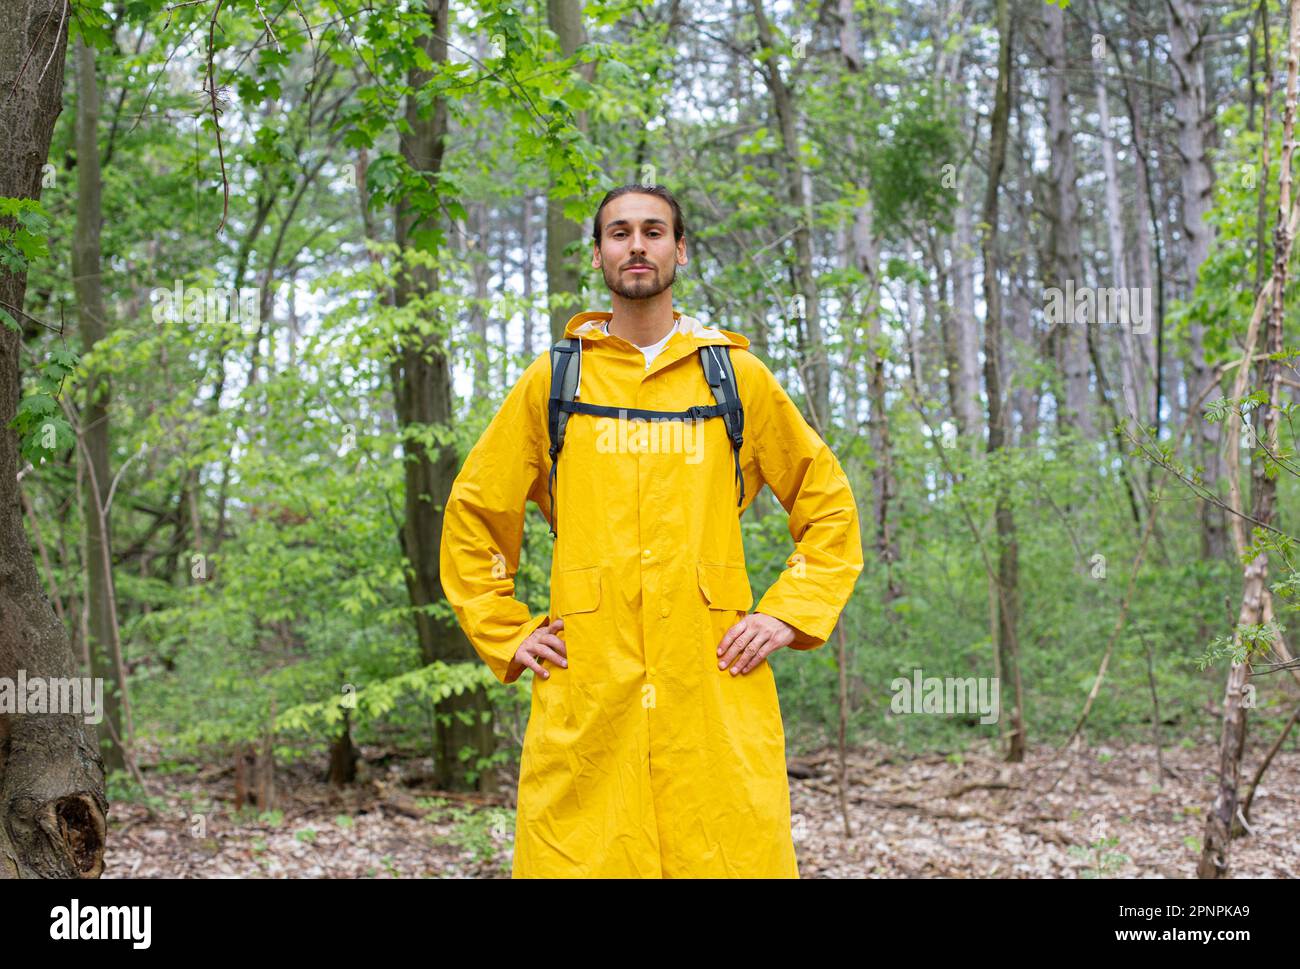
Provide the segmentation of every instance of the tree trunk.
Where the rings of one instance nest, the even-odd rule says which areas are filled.
[[[1195,288],[1199,269],[1208,254],[1214,231],[1207,218],[1211,205],[1213,178],[1207,143],[1208,126],[1203,15],[1200,0],[1165,0],[1168,16],[1170,60],[1174,78],[1174,101],[1182,195],[1182,226],[1186,247],[1186,293],[1189,297]],[[1218,492],[1223,472],[1219,424],[1196,420],[1204,455],[1204,484],[1209,490]],[[1189,393],[1194,397],[1212,380],[1212,371],[1205,361],[1205,326],[1193,315],[1189,327],[1190,375]],[[1226,525],[1222,510],[1211,502],[1201,503],[1203,555],[1221,560],[1227,553]],[[1216,383],[1203,403],[1207,406],[1223,396]]]
[[[1105,180],[1104,192],[1108,249],[1110,260],[1110,286],[1126,294],[1129,286],[1124,235],[1123,214],[1119,194],[1119,176],[1111,122],[1104,58],[1093,58],[1100,139]],[[1130,320],[1112,321],[1112,332],[1118,343],[1121,379],[1120,405],[1119,409],[1122,419],[1137,420],[1142,414],[1142,402],[1147,399],[1145,376],[1139,364],[1141,353],[1139,343],[1143,336],[1134,333]]]
[[[560,339],[569,318],[576,312],[581,280],[576,255],[565,256],[565,250],[583,238],[584,227],[568,219],[563,212],[565,200],[552,185],[546,200],[546,268],[547,288],[550,307],[550,330],[552,343]],[[582,14],[582,0],[547,0],[548,25],[555,32],[563,58],[567,58],[588,41]],[[588,129],[587,112],[578,112],[575,119],[578,128],[584,132]],[[581,71],[589,82],[592,78],[592,65],[588,64]]]
[[[520,270],[522,276],[523,302],[522,316],[523,324],[523,357],[527,364],[535,357],[533,326],[533,250],[535,242],[535,227],[533,197],[531,191],[525,190],[522,197],[521,214],[521,246],[522,260]]]
[[[989,169],[983,212],[984,232],[982,241],[985,299],[987,314],[985,329],[985,375],[988,405],[988,453],[996,459],[1008,443],[1008,412],[1003,400],[1002,296],[998,276],[998,198],[1008,139],[1013,28],[1007,0],[997,0],[999,43],[999,65],[995,103],[990,125]],[[1022,762],[1025,754],[1025,734],[1022,693],[1018,659],[1017,619],[1018,615],[1018,547],[1008,487],[1003,470],[995,505],[995,522],[998,541],[998,568],[996,577],[991,577],[992,630],[1001,681],[1012,680],[1014,701],[1011,713],[1007,761]]]
[[[1079,231],[1077,179],[1066,75],[1067,62],[1063,10],[1052,4],[1042,6],[1044,29],[1044,48],[1048,78],[1048,105],[1047,116],[1054,208],[1052,231],[1053,275],[1051,285],[1069,293],[1068,284],[1081,289],[1085,284]],[[1090,403],[1087,333],[1094,320],[1078,320],[1067,295],[1060,319],[1054,320],[1058,361],[1064,380],[1064,405],[1061,409],[1060,425],[1074,424],[1085,440],[1092,440],[1096,434]]]
[[[451,442],[432,451],[413,435],[404,441],[405,485],[405,516],[400,536],[402,550],[407,560],[406,582],[422,657],[426,664],[441,660],[447,663],[467,662],[477,658],[463,632],[435,619],[428,609],[444,599],[439,572],[439,543],[445,506],[457,468],[457,454]],[[399,425],[414,432],[430,425],[448,426],[453,416],[450,366],[442,336],[418,324],[402,335],[400,354],[391,366]],[[436,784],[447,789],[470,789],[458,751],[467,746],[486,756],[493,751],[492,723],[483,721],[482,713],[489,709],[482,691],[466,691],[440,702],[436,712]],[[423,112],[412,94],[407,100],[406,115],[409,132],[402,140],[402,154],[409,165],[432,184],[442,164],[447,123],[446,99],[434,98],[430,108]],[[435,268],[402,267],[394,296],[397,307],[432,295],[440,286]],[[449,0],[425,0],[425,11],[433,23],[433,31],[418,40],[435,65],[446,62]],[[403,252],[418,245],[413,236],[419,216],[405,196],[398,201],[395,216],[396,241]],[[433,72],[411,67],[408,78],[409,89],[418,93],[428,83]],[[469,715],[469,726],[456,714],[462,711]]]
[[[900,557],[889,506],[896,490],[894,479],[885,382],[885,349],[879,309],[879,244],[874,231],[874,211],[868,190],[866,202],[855,209],[851,235],[853,267],[867,279],[864,312],[867,324],[868,344],[867,348],[870,444],[872,461],[872,486],[876,552],[885,573],[884,603],[887,615],[894,615],[889,605],[903,594],[893,563]],[[841,50],[848,72],[861,84],[862,65],[857,17],[851,0],[839,0],[839,12],[842,22],[839,38]],[[849,133],[846,145],[850,157],[856,157],[857,141]],[[824,411],[818,411],[822,421],[828,418]]]
[[[111,480],[109,461],[109,410],[111,387],[108,377],[92,374],[87,385],[87,402],[82,411],[81,430],[86,456],[95,471],[83,478],[83,514],[85,533],[89,643],[92,675],[104,681],[104,719],[114,727],[101,741],[106,771],[125,769],[127,759],[119,740],[125,737],[117,676],[111,549],[111,512],[104,511]],[[102,192],[98,140],[99,96],[94,49],[79,38],[76,45],[77,119],[77,215],[73,251],[74,288],[84,351],[89,353],[104,335],[106,327],[100,257],[101,202]]]
[[[483,399],[490,396],[490,358],[491,343],[488,337],[488,320],[489,278],[491,274],[487,251],[488,221],[486,214],[487,202],[472,202],[468,207],[466,229],[472,229],[472,234],[465,241],[461,257],[470,263],[473,281],[474,298],[467,314],[472,338],[473,368],[472,399]],[[500,348],[503,358],[508,357],[508,346],[503,342]]]
[[[974,260],[977,245],[963,177],[956,206],[951,258],[952,294],[952,331],[950,340],[945,339],[945,345],[951,344],[948,363],[950,396],[959,435],[969,440],[979,440],[983,431],[979,397],[978,326],[975,309]]]
[[[98,877],[102,872],[108,805],[104,793],[104,768],[94,729],[78,714],[0,714],[0,877]],[[0,676],[16,681],[20,669],[28,677],[74,677],[77,665],[65,632],[43,592],[23,525],[18,490],[18,438],[10,426],[20,398],[20,333],[0,325]],[[42,167],[47,160],[54,123],[60,112],[69,14],[65,0],[9,0],[0,27],[0,117],[0,197],[35,199],[40,197]],[[11,315],[21,315],[28,275],[0,270],[0,300]]]
[[[1139,356],[1139,383],[1148,388],[1139,406],[1138,414],[1141,421],[1159,427],[1159,398],[1163,395],[1158,376],[1157,340],[1163,324],[1163,281],[1157,291],[1153,266],[1152,223],[1155,218],[1149,186],[1151,177],[1145,154],[1145,142],[1140,120],[1130,99],[1127,80],[1125,89],[1129,112],[1135,169],[1134,189],[1136,202],[1134,220],[1136,285],[1141,293],[1153,292],[1156,317],[1145,334],[1135,335]],[[1155,468],[1152,464],[1148,470],[1148,487]]]
[[[1202,854],[1196,874],[1204,879],[1226,877],[1231,834],[1238,812],[1241,761],[1246,735],[1246,709],[1243,702],[1251,671],[1248,652],[1246,663],[1232,663],[1224,695],[1217,790],[1212,808],[1207,817]],[[1267,353],[1279,356],[1283,349],[1284,295],[1293,240],[1290,227],[1297,79],[1300,70],[1300,0],[1292,0],[1290,7],[1290,30],[1287,83],[1280,164],[1280,187],[1273,246],[1274,255]],[[1260,553],[1246,565],[1243,575],[1243,592],[1233,646],[1241,647],[1241,629],[1262,624],[1268,611],[1268,553]],[[1268,453],[1278,454],[1281,362],[1276,356],[1266,361],[1264,390],[1268,402],[1260,404],[1260,436]],[[1275,517],[1276,480],[1268,475],[1265,460],[1255,460],[1252,466],[1252,517],[1263,526],[1271,525]],[[1237,544],[1244,550],[1244,528],[1237,527]],[[1267,184],[1261,181],[1258,191],[1267,192]],[[1246,347],[1247,362],[1254,347]]]
[[[813,411],[814,426],[829,427],[829,365],[821,327],[817,283],[813,268],[811,182],[799,148],[799,121],[792,93],[781,73],[775,54],[776,41],[763,8],[763,0],[751,0],[760,46],[771,53],[765,60],[762,73],[771,95],[781,137],[790,202],[798,220],[793,235],[795,246],[795,264],[792,268],[798,304],[795,315],[799,321],[798,346],[800,361],[804,368],[808,407]]]
[[[1037,447],[1039,431],[1039,412],[1042,395],[1042,381],[1036,376],[1042,356],[1039,335],[1035,332],[1033,307],[1042,303],[1042,290],[1030,291],[1034,272],[1032,259],[1038,257],[1040,267],[1044,260],[1035,251],[1031,203],[1036,191],[1034,175],[1026,151],[1027,141],[1024,114],[1018,94],[1018,78],[1013,74],[1011,81],[1012,102],[1015,106],[1016,132],[1016,191],[1012,192],[1015,208],[1015,244],[1010,258],[1009,277],[1013,282],[1011,297],[1012,310],[1009,331],[1011,340],[1010,359],[1020,376],[1008,390],[1008,398],[1018,422],[1010,415],[1006,416],[1007,442],[1031,450]]]

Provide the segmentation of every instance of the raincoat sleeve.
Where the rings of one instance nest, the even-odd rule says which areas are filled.
[[[753,355],[748,377],[753,393],[743,393],[746,443],[752,442],[759,473],[789,515],[789,530],[796,547],[786,561],[787,566],[753,610],[782,620],[797,631],[791,649],[812,649],[823,645],[831,634],[864,565],[857,508],[847,476],[830,448],[806,421],[793,401],[763,362]]]
[[[527,636],[549,621],[549,616],[531,616],[528,606],[514,595],[527,501],[535,501],[549,522],[551,512],[547,489],[549,462],[545,416],[549,382],[549,356],[543,353],[527,368],[468,455],[453,484],[446,506],[440,546],[440,572],[443,591],[474,649],[501,682],[510,684],[527,668],[511,661]]]

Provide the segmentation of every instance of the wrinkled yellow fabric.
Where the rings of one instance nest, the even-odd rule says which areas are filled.
[[[586,414],[570,415],[555,484],[558,520],[553,519],[547,486],[550,467],[547,410],[550,382],[549,352],[531,362],[467,457],[447,502],[440,554],[442,587],[473,647],[502,682],[512,682],[524,669],[510,661],[525,638],[554,618],[564,618],[568,668],[547,664],[549,679],[533,675],[530,717],[522,750],[513,872],[515,877],[797,877],[798,869],[792,837],[783,727],[772,670],[766,661],[744,675],[719,669],[716,649],[724,634],[754,605],[742,544],[732,447],[721,418],[660,427]],[[584,312],[571,318],[564,333],[583,338],[579,400],[618,407],[674,411],[714,402],[696,354],[701,344],[729,345],[745,413],[742,465],[746,506],[766,482],[787,510],[794,547],[783,571],[753,610],[783,619],[799,633],[791,649],[815,649],[828,639],[863,566],[858,511],[842,467],[744,337],[674,312],[681,326],[647,371],[638,347],[599,328],[610,312]],[[532,616],[514,590],[527,500],[535,502],[558,533],[552,557],[549,616]]]

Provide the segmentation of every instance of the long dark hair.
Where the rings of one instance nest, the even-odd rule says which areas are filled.
[[[673,229],[675,242],[679,242],[684,236],[684,223],[680,206],[671,192],[661,185],[627,184],[610,190],[603,198],[596,212],[593,224],[592,237],[596,246],[600,246],[602,233],[601,222],[601,215],[606,204],[617,197],[631,193],[647,194],[661,198],[669,204],[673,215]]]

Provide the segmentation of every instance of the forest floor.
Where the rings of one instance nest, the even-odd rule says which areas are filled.
[[[833,749],[789,761],[793,831],[802,877],[1186,878],[1194,875],[1214,783],[1215,745],[1163,750],[1166,782],[1156,787],[1156,754],[1153,745],[1097,746],[1073,749],[1058,761],[1054,747],[1034,747],[1023,765],[1007,765],[991,755],[908,755],[880,746],[855,747],[848,756],[848,810],[853,836],[845,839]],[[429,787],[430,761],[369,753],[357,785],[336,790],[305,765],[277,770],[276,811],[234,810],[234,765],[167,774],[147,773],[153,804],[116,803],[111,807],[105,878],[189,877],[355,878],[360,877],[509,877],[513,798],[445,793]],[[1300,878],[1300,752],[1280,750],[1256,794],[1249,821],[1253,836],[1234,840],[1230,864],[1233,877]],[[1266,748],[1247,748],[1242,787],[1252,778]]]

